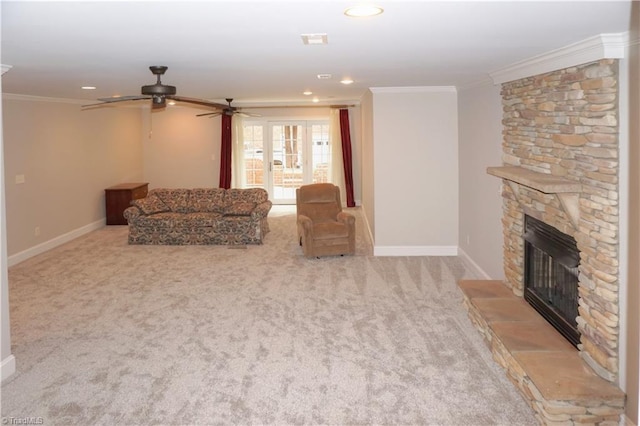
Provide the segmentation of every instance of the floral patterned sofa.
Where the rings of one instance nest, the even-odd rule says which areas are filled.
[[[229,245],[262,244],[264,236],[269,232],[267,217],[272,205],[266,190],[261,188],[239,189],[206,188],[186,189],[177,189],[157,188],[149,191],[147,197],[131,201],[131,206],[124,211],[124,217],[128,220],[129,231],[128,244],[177,245],[197,245],[214,244]]]

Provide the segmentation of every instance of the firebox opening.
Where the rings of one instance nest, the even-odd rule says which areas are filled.
[[[533,307],[569,341],[576,347],[580,342],[580,334],[577,328],[578,306],[578,268],[580,261],[580,257],[576,242],[574,238],[541,221],[525,214],[524,250],[524,298]]]

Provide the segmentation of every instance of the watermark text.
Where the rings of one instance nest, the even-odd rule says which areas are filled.
[[[2,417],[2,424],[5,425],[44,425],[44,417],[8,417]]]

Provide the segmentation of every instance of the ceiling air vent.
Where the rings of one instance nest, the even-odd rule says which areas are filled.
[[[327,34],[325,33],[316,33],[314,34],[302,34],[301,37],[305,45],[321,45],[326,44],[328,43]]]

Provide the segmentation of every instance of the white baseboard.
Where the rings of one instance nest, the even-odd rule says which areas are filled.
[[[458,256],[458,246],[374,246],[374,256]]]
[[[1,361],[0,367],[1,381],[3,382],[15,374],[16,368],[16,364],[14,355],[10,355]]]
[[[487,273],[474,261],[468,255],[462,248],[459,248],[459,255],[463,260],[465,262],[469,265],[474,272],[482,278],[488,280],[492,279],[488,273]]]
[[[67,233],[61,235],[52,239],[23,251],[15,254],[8,257],[7,262],[9,267],[17,264],[30,258],[45,252],[72,240],[92,231],[99,229],[105,226],[106,220],[105,218],[99,220]]]
[[[371,227],[363,211],[362,218],[363,218],[365,231],[369,237],[369,241],[373,244],[373,255],[376,256],[457,256],[458,252],[458,246],[376,246]]]

